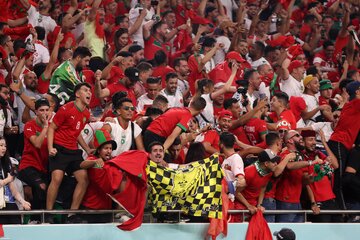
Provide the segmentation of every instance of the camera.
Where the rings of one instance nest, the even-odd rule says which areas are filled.
[[[247,87],[241,86],[237,89],[237,91],[240,95],[241,93],[242,98],[242,102],[241,103],[243,107],[246,107],[249,103],[249,102],[248,98],[246,94],[247,94]]]

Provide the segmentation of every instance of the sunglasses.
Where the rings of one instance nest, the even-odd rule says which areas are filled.
[[[127,111],[129,111],[127,110],[135,111],[135,107],[124,106],[123,109]]]
[[[286,130],[281,129],[277,131],[280,133],[286,133],[288,131]]]
[[[294,137],[300,137],[300,134],[296,134],[292,136],[288,139],[290,139]]]

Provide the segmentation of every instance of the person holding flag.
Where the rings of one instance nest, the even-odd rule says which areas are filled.
[[[64,105],[66,103],[70,101],[70,96],[72,96],[74,87],[78,84],[84,82],[83,79],[82,69],[88,66],[90,61],[91,53],[88,48],[84,47],[79,47],[75,49],[72,59],[66,61],[59,66],[54,72],[50,81],[49,92],[57,95],[60,100],[60,105]]]

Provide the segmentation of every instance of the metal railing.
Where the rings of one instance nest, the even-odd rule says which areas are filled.
[[[45,215],[55,215],[78,214],[108,214],[112,214],[112,222],[116,222],[116,214],[124,214],[128,213],[124,210],[33,210],[29,211],[17,210],[0,210],[0,216],[5,215],[20,215],[23,219],[25,215],[41,215],[41,222],[45,224]],[[283,214],[304,214],[304,219],[306,223],[309,215],[313,215],[313,212],[310,210],[266,210],[263,215],[272,214],[276,215]],[[360,210],[321,210],[320,214],[343,215],[360,215]],[[243,220],[245,216],[249,214],[249,210],[229,210],[228,213],[231,214],[243,214]],[[178,213],[178,222],[182,221],[181,220],[181,214],[184,211],[178,210],[169,210],[163,213]],[[150,216],[150,223],[153,223],[152,219],[151,212],[146,211],[145,215]]]

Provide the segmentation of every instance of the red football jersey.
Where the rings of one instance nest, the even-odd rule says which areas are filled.
[[[260,194],[261,188],[267,185],[273,174],[272,172],[264,176],[259,175],[259,174],[256,169],[255,165],[250,165],[244,169],[245,175],[246,185],[245,189],[241,192],[244,197],[251,205],[256,206],[258,203],[258,198]],[[235,206],[239,204],[243,205],[237,201],[235,201]]]
[[[181,128],[184,132],[188,129],[188,123],[192,117],[191,113],[190,112],[187,108],[172,108],[154,120],[147,129],[148,130],[160,136],[167,138],[172,132],[175,128],[177,126]]]
[[[268,133],[267,127],[265,121],[258,118],[253,118],[249,120],[249,121],[244,127],[245,132],[252,146],[253,145],[254,146],[258,144],[263,141],[261,137],[263,135]]]
[[[22,170],[28,167],[33,167],[39,171],[47,174],[48,162],[48,155],[47,140],[46,135],[40,149],[36,148],[30,141],[31,136],[39,136],[43,128],[37,124],[36,119],[33,119],[25,124],[24,129],[24,148],[22,156],[20,163],[19,170]]]
[[[112,99],[112,96],[116,93],[120,91],[123,91],[128,93],[127,98],[129,98],[132,102],[135,107],[137,103],[135,94],[133,90],[128,88],[118,81],[114,83],[107,86],[110,92],[110,96]]]
[[[39,93],[44,94],[48,92],[50,83],[50,79],[45,79],[43,73],[38,79],[38,85],[37,89]]]
[[[55,115],[53,121],[57,127],[54,134],[54,143],[62,146],[68,149],[74,150],[78,149],[77,140],[80,133],[88,121],[90,117],[90,113],[88,109],[81,111],[78,109],[74,102],[69,102],[61,107]]]
[[[204,133],[204,140],[201,142],[207,142],[218,151],[219,151],[219,145],[220,139],[219,135],[216,130],[211,130]],[[207,154],[207,157],[211,156],[209,155],[211,154]]]
[[[309,170],[306,168],[299,168],[301,169],[291,170],[285,169],[277,185],[275,197],[278,200],[283,202],[294,203],[300,203],[300,197],[302,189],[303,184],[303,178],[304,172],[306,172]],[[285,157],[286,155],[290,153],[291,152],[287,150],[280,154],[281,158],[282,156],[281,162]]]
[[[144,57],[149,60],[152,60],[154,57],[155,53],[159,50],[163,50],[168,57],[169,60],[170,56],[170,51],[171,49],[169,43],[162,43],[152,36],[149,36],[151,37],[147,40],[145,40],[144,53]]]
[[[317,202],[321,202],[333,199],[335,198],[335,195],[332,190],[332,185],[330,179],[326,176],[324,176],[321,180],[314,182],[309,185],[314,195],[316,203]],[[304,153],[305,160],[314,160],[317,155],[320,159],[325,160],[327,156],[321,152],[320,151],[316,151],[312,153],[308,153],[304,151],[303,153]],[[309,174],[316,175],[314,168],[314,165],[308,167],[308,170]]]

